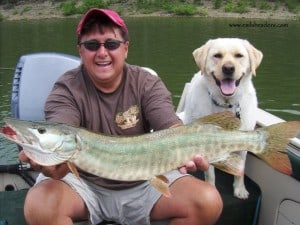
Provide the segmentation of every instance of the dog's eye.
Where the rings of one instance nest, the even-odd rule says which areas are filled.
[[[242,58],[244,56],[242,54],[238,53],[234,55],[236,56],[234,57],[238,58]]]
[[[216,58],[222,58],[222,54],[221,53],[217,53],[213,56]]]

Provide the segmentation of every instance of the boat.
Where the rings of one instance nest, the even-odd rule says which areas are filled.
[[[216,175],[216,187],[220,191],[224,204],[224,208],[217,225],[285,225],[300,224],[300,134],[292,139],[287,147],[292,164],[293,170],[293,176],[281,174],[253,155],[248,154],[246,163],[245,178],[245,184],[250,194],[249,198],[244,201],[233,196],[233,190],[232,186],[233,176],[227,174],[217,170]],[[34,53],[21,56],[16,66],[12,84],[11,105],[11,112],[13,117],[26,120],[43,120],[44,116],[43,111],[43,105],[56,79],[67,70],[77,67],[80,63],[80,59],[74,56],[60,53],[48,52],[42,52],[40,53]],[[29,188],[34,184],[37,173],[31,169],[29,165],[20,162],[13,165],[4,165],[0,166],[0,225],[26,225],[23,212],[24,199]],[[277,123],[283,122],[284,120],[259,108],[257,118],[257,126],[262,127]],[[184,103],[181,99],[177,108],[177,113],[181,113]],[[203,172],[197,172],[192,174],[200,179],[204,179]],[[152,223],[154,225],[160,225],[167,224],[168,221],[157,221]],[[181,96],[184,96],[189,87],[189,83],[186,83]],[[76,225],[86,225],[88,221],[75,222]],[[104,221],[102,225],[116,224],[114,222]],[[149,71],[154,75],[158,75],[154,71],[149,68],[144,68]],[[30,90],[34,88],[34,95]]]

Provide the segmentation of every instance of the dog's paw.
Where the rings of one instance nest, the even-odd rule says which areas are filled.
[[[244,186],[240,186],[242,187],[235,187],[234,190],[234,196],[240,199],[247,199],[249,197],[249,193]]]

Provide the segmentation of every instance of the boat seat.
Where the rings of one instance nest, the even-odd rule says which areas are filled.
[[[26,120],[44,120],[44,104],[48,95],[50,92],[55,81],[65,72],[80,65],[80,58],[70,55],[58,53],[34,53],[21,56],[16,66],[13,82],[11,98],[11,111],[13,117]]]

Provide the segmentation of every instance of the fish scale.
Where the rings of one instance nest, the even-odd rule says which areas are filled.
[[[97,136],[91,138],[90,132],[86,130],[80,130],[77,135],[79,135],[82,142],[81,144],[84,151],[77,152],[77,157],[71,160],[79,167],[83,170],[97,175],[103,177],[108,177],[111,179],[128,181],[135,180],[146,180],[150,179],[156,174],[162,174],[167,171],[174,169],[191,159],[195,154],[203,154],[209,161],[216,161],[216,156],[249,148],[250,147],[252,152],[265,148],[261,143],[261,136],[265,137],[266,133],[262,131],[258,132],[246,133],[238,131],[230,131],[222,130],[214,125],[206,124],[204,125],[197,125],[186,127],[186,126],[164,130],[157,135],[151,134],[133,137],[123,137],[107,136],[104,141]]]

